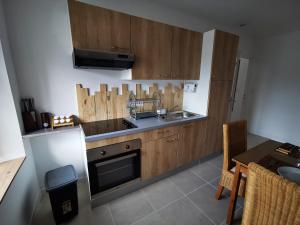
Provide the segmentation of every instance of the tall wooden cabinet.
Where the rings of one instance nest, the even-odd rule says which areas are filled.
[[[132,51],[135,56],[135,61],[134,65],[132,69],[132,78],[135,79],[147,80],[148,79],[156,79],[171,80],[171,61],[172,31],[172,27],[166,24],[160,23],[137,17],[131,17],[131,41]]]
[[[230,102],[230,98],[232,85],[232,81],[213,81],[211,83],[208,110],[208,115],[209,117],[207,129],[207,137],[208,139],[207,144],[207,148],[209,153],[218,152],[222,150],[223,137],[222,128],[223,124],[228,120]]]
[[[131,19],[129,15],[106,9],[99,7],[94,6],[77,1],[73,0],[69,0],[68,3],[70,19],[72,38],[74,48],[107,51],[112,52],[110,51],[118,52],[129,53],[131,49],[130,48],[130,21]]]
[[[217,30],[216,29],[215,33],[213,56],[211,76],[212,81],[231,81],[233,80],[235,65],[238,46],[239,41],[239,37],[236,35],[229,33]]]
[[[173,28],[172,49],[172,70],[171,74],[173,79],[198,80],[200,75],[200,66],[202,46],[202,35],[201,33],[188,30],[176,27]]]
[[[232,85],[234,74],[235,65],[237,54],[238,42],[239,38],[236,35],[217,30],[215,33],[212,66],[210,89],[208,108],[208,115],[209,119],[207,123],[207,128],[206,143],[207,147],[206,150],[208,154],[210,153],[219,152],[222,150],[223,136],[223,131],[222,127],[224,123],[228,121],[230,106],[231,97]]]

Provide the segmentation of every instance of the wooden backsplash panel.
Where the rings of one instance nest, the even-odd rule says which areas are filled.
[[[102,120],[113,119],[118,118],[129,117],[129,111],[127,107],[129,96],[134,94],[128,88],[128,84],[122,84],[122,95],[119,94],[119,89],[113,86],[110,92],[108,89],[107,84],[100,84],[100,91],[96,91],[94,95],[90,95],[88,88],[83,88],[81,84],[77,84],[76,87],[79,118],[81,122],[88,122]],[[176,110],[182,109],[183,99],[183,85],[173,87],[173,85],[169,84],[164,87],[164,91],[160,90],[157,84],[153,84],[152,86],[149,86],[149,93],[142,89],[142,84],[136,84],[136,98],[151,98],[155,95],[159,95],[161,102],[161,107],[169,109],[173,108],[177,105]],[[144,106],[139,109],[141,111],[153,111],[153,103],[145,103]]]

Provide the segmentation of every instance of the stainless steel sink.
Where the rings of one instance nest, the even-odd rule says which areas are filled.
[[[197,114],[185,111],[174,111],[176,112],[171,112],[167,113],[167,115],[161,117],[162,120],[165,121],[171,121],[183,119],[190,118],[196,116],[197,116]]]

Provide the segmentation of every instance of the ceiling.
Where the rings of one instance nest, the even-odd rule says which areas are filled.
[[[221,25],[224,25],[229,27],[236,28],[255,37],[264,37],[297,30],[300,30],[300,0],[153,0],[155,2],[180,11],[186,13],[201,17]],[[246,26],[240,27],[241,24],[246,24]]]

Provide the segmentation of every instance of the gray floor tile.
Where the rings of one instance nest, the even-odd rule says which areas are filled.
[[[238,208],[240,209],[236,210],[233,221],[233,225],[241,225],[243,212],[243,208]],[[223,225],[227,225],[226,223],[226,219],[220,224]]]
[[[149,214],[153,211],[153,209],[150,204],[146,199],[144,195],[139,191],[132,193],[114,201],[110,203],[109,204],[113,217],[114,220],[116,225],[128,225],[140,219]]]
[[[171,177],[170,179],[180,190],[186,194],[194,190],[202,185],[206,183],[206,182],[188,170],[187,170],[185,171],[184,171]]]
[[[106,205],[97,207],[98,208],[91,209],[90,206],[87,205],[87,206],[80,209],[80,213],[72,220],[67,223],[64,224],[69,225],[112,225],[114,224],[108,208]]]
[[[131,225],[165,225],[165,223],[161,217],[156,211],[155,213],[153,213],[147,216],[133,224]]]
[[[158,211],[160,215],[163,219],[165,221],[166,225],[212,225],[212,223],[186,198],[183,198]]]
[[[43,195],[39,204],[35,211],[32,221],[32,225],[41,225],[39,224],[48,225],[54,225],[55,223],[52,213],[52,211],[50,201],[48,195],[44,194]]]
[[[142,190],[145,194],[145,195],[155,209],[159,209],[169,203],[179,198],[184,196],[169,179],[165,179],[147,187]]]
[[[222,198],[229,198],[230,196],[230,191],[227,189],[225,187],[222,193]],[[217,187],[219,183],[220,178],[218,178],[210,182],[210,183],[213,187],[216,191],[217,189]],[[244,197],[242,197],[238,196],[237,203],[240,207],[243,207],[244,203]]]
[[[217,168],[218,167],[213,166],[207,162],[203,162],[205,163],[201,163],[191,168],[191,171],[195,173],[200,177],[206,181],[211,181],[215,179],[221,175],[221,169]]]
[[[207,163],[211,164],[211,165],[216,167],[220,169],[222,169],[223,165],[223,154],[220,155],[214,158],[209,160],[208,162],[207,160]]]
[[[229,197],[220,199],[221,200],[216,200],[214,196],[215,196],[215,189],[209,185],[204,185],[204,186],[188,195],[189,198],[200,208],[217,224],[218,224],[222,223],[225,218],[226,218],[227,210],[229,203]]]

